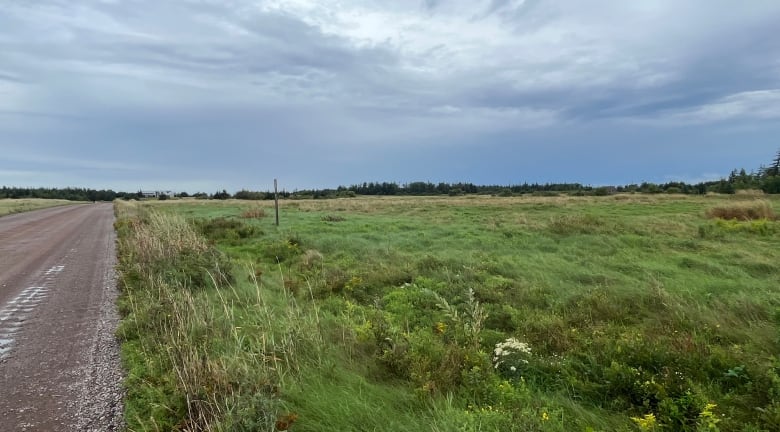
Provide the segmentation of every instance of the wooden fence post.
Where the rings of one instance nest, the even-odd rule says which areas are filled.
[[[275,222],[276,226],[279,226],[279,207],[278,194],[277,183],[277,179],[274,179],[274,189],[275,211]]]

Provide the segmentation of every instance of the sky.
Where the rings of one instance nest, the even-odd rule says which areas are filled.
[[[325,188],[371,181],[471,182],[478,184],[569,182],[597,185],[719,179],[735,168],[755,169],[770,163],[780,146],[780,3],[776,0],[633,0],[401,0],[385,1],[321,0],[260,1],[240,0],[4,0],[0,13],[0,185],[196,191],[269,190],[277,177],[283,189]]]

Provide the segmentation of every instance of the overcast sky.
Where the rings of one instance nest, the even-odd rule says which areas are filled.
[[[219,0],[34,0],[3,0],[0,9],[0,185],[204,191],[270,188],[275,176],[286,189],[336,186],[367,181],[468,181],[480,184],[512,184],[526,182],[579,182],[593,185],[716,179],[741,166],[749,170],[770,162],[780,145],[780,1],[662,0],[653,1],[573,0],[303,0],[281,1]]]

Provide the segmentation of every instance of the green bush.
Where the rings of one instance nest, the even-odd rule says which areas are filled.
[[[259,229],[240,220],[223,217],[209,219],[197,219],[194,223],[200,233],[210,240],[215,241],[236,241],[250,238],[261,233]]]
[[[741,221],[734,219],[725,220],[723,219],[718,219],[713,222],[698,226],[698,236],[701,238],[722,238],[726,235],[731,234],[749,234],[761,236],[767,236],[772,235],[778,232],[778,223],[764,219]]]
[[[262,254],[267,258],[277,263],[288,262],[297,257],[303,254],[303,251],[300,244],[300,240],[296,237],[289,237],[289,238],[277,240],[265,246]]]

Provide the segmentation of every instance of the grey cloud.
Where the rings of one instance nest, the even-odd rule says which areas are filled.
[[[394,4],[302,1],[271,8],[268,4],[243,1],[119,2],[15,2],[11,12],[0,16],[0,91],[9,90],[11,96],[0,98],[0,140],[19,144],[18,150],[50,155],[51,160],[18,158],[4,168],[15,175],[62,165],[74,179],[115,178],[118,185],[169,180],[191,185],[238,186],[270,173],[284,171],[304,185],[316,186],[319,180],[337,182],[359,181],[380,173],[388,180],[396,169],[435,167],[440,179],[492,181],[485,171],[511,178],[514,163],[531,173],[539,173],[517,155],[538,152],[536,164],[556,159],[570,142],[628,156],[653,145],[651,139],[631,141],[636,134],[673,141],[673,134],[653,129],[667,123],[680,131],[680,140],[701,137],[725,146],[720,126],[692,132],[694,125],[772,118],[776,99],[759,97],[780,86],[780,41],[774,36],[780,8],[760,2],[735,12],[718,2],[596,2],[586,5],[562,0],[408,1]],[[754,141],[769,148],[771,126],[762,125],[767,137]],[[70,153],[96,164],[77,165],[66,158]],[[613,127],[626,119],[637,120],[621,131]],[[715,112],[728,107],[740,113],[729,117]],[[375,13],[362,28],[360,13]],[[411,153],[420,160],[404,164]],[[614,136],[601,132],[602,127],[614,130]]]
[[[290,88],[290,79],[280,83],[280,93],[295,91],[295,86],[308,86],[321,93],[327,90],[331,97],[369,92],[389,95],[395,92],[387,86],[399,77],[389,75],[398,62],[396,52],[380,47],[357,48],[338,36],[324,34],[321,30],[294,17],[279,13],[260,12],[232,20],[233,25],[247,32],[248,36],[237,41],[211,36],[202,41],[174,40],[151,37],[147,38],[129,37],[123,34],[102,34],[78,27],[71,30],[71,40],[59,42],[29,43],[21,40],[3,45],[6,57],[41,80],[47,80],[54,72],[45,71],[51,65],[57,66],[58,62],[70,69],[73,79],[80,79],[79,75],[92,69],[99,73],[107,68],[118,69],[124,67],[129,74],[132,67],[147,70],[158,79],[166,79],[166,72],[178,71],[208,86],[210,82],[242,82],[269,85],[269,81],[283,77],[298,77]],[[210,5],[208,16],[223,16],[230,10]],[[151,10],[150,15],[160,11]]]
[[[483,18],[492,14],[497,13],[501,15],[504,19],[511,20],[518,20],[527,17],[533,10],[536,5],[540,4],[544,0],[491,0],[491,1],[486,10],[481,16]]]
[[[423,7],[428,10],[432,10],[434,9],[440,4],[442,0],[423,0],[422,3],[423,3]]]
[[[15,75],[9,74],[4,73],[0,72],[0,81],[5,81],[13,83],[25,83],[26,81]]]
[[[472,85],[463,95],[474,103],[501,106],[532,106],[545,108],[559,107],[575,119],[586,120],[592,119],[652,115],[672,109],[690,108],[710,103],[718,99],[735,93],[780,87],[780,77],[771,66],[773,59],[780,58],[780,41],[773,37],[775,20],[768,20],[752,27],[749,32],[724,33],[711,40],[709,45],[699,50],[685,53],[685,57],[655,65],[649,64],[650,70],[641,69],[626,75],[622,81],[588,85],[584,83],[575,89],[563,82],[556,88],[513,88],[512,82],[504,81],[482,82],[475,86],[479,79],[468,80]],[[637,86],[645,74],[657,72],[671,74],[674,78],[654,85]],[[537,72],[543,75],[547,69],[559,71],[568,68],[567,63],[562,60],[560,64],[550,64]]]

